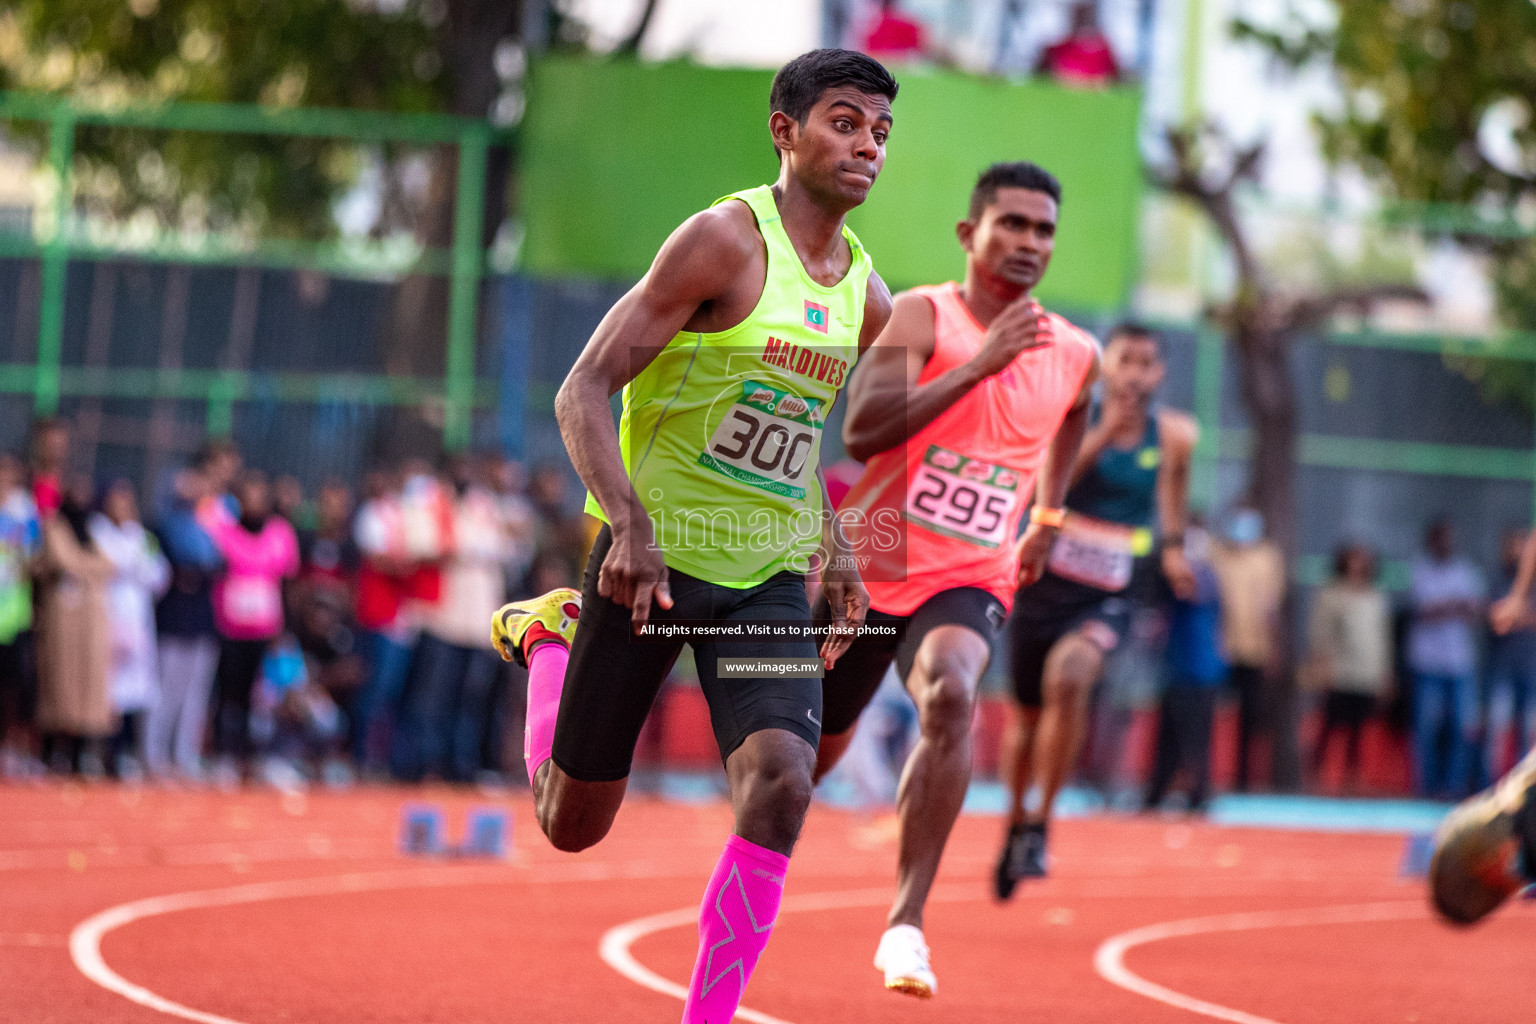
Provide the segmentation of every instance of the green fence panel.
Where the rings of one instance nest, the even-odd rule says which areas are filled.
[[[446,445],[457,450],[470,443],[472,413],[478,402],[475,362],[481,284],[486,268],[480,233],[485,208],[486,162],[490,145],[510,143],[514,134],[477,119],[441,115],[317,109],[284,110],[247,105],[187,103],[99,106],[62,96],[0,92],[0,120],[44,121],[49,126],[48,165],[54,189],[49,209],[39,211],[45,231],[0,236],[0,257],[40,258],[42,266],[36,367],[2,369],[0,391],[24,374],[38,413],[55,412],[70,368],[61,367],[61,342],[66,306],[66,268],[71,259],[111,259],[124,256],[167,262],[301,268],[388,277],[406,272],[446,274],[451,280],[446,375],[442,381],[397,378],[386,387],[365,388],[370,401],[390,403],[444,393]],[[348,242],[301,243],[271,238],[249,246],[232,247],[222,238],[198,247],[180,246],[175,239],[157,239],[148,246],[121,246],[87,236],[72,214],[72,156],[76,126],[88,124],[157,130],[331,136],[357,141],[459,145],[459,161],[452,250],[409,250]],[[209,430],[228,430],[239,387],[222,375],[196,397],[207,397]],[[175,386],[167,376],[139,379],[131,373],[112,382],[134,380],[133,389],[158,395]],[[301,394],[310,392],[301,375],[280,375]]]
[[[526,267],[536,274],[628,279],[644,273],[661,242],[682,220],[724,194],[775,179],[778,169],[767,128],[771,72],[707,69],[691,65],[548,58],[532,68],[529,111],[522,128],[520,202],[527,224]],[[903,73],[886,168],[868,203],[849,218],[882,275],[895,288],[954,278],[964,268],[954,233],[979,170],[998,160],[1033,159],[1060,176],[1065,190],[1057,260],[1039,293],[1044,300],[1078,309],[1111,309],[1124,305],[1132,285],[1141,181],[1135,133],[1140,97],[1136,90],[1075,91],[1044,83],[1017,84],[941,72]]]

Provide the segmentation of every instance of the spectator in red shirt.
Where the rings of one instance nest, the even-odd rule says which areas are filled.
[[[67,467],[70,436],[70,427],[68,421],[53,416],[36,420],[33,426],[31,449],[31,484],[40,519],[45,521],[58,511],[62,498],[62,478]]]
[[[929,56],[927,35],[922,23],[898,13],[896,0],[881,0],[879,15],[870,25],[861,42],[861,50],[884,63],[897,63],[921,60]]]
[[[1106,37],[1099,26],[1096,5],[1092,2],[1081,2],[1072,9],[1072,26],[1068,36],[1044,50],[1037,68],[1037,73],[1046,74],[1066,86],[1093,87],[1113,84],[1120,76],[1118,63]]]

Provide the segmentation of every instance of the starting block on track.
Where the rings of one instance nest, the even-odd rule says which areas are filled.
[[[1434,852],[1434,835],[1426,833],[1409,835],[1399,869],[1399,876],[1405,878],[1423,878],[1427,876]]]
[[[437,856],[445,853],[443,810],[433,805],[405,805],[402,811],[399,844],[400,852],[408,856]]]
[[[405,856],[422,857],[439,857],[448,856],[489,859],[505,859],[509,854],[512,820],[509,811],[489,807],[473,808],[467,814],[463,841],[456,845],[448,842],[443,808],[435,804],[409,804],[402,808],[399,841],[400,852]]]
[[[493,808],[479,808],[470,810],[466,823],[464,842],[456,849],[459,856],[504,859],[507,855],[510,836],[510,814],[506,811]]]

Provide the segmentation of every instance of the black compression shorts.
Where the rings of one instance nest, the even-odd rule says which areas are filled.
[[[895,660],[899,676],[905,684],[924,638],[938,626],[954,624],[965,626],[980,634],[990,644],[1004,620],[1004,606],[995,596],[980,588],[965,587],[946,590],[931,597],[908,616],[891,615],[870,608],[865,624],[893,629],[893,635],[863,633],[823,678],[823,731],[830,736],[850,730],[878,688],[887,669]],[[830,622],[830,610],[824,597],[817,602],[815,614],[818,627]]]
[[[628,777],[638,737],[655,697],[688,639],[637,639],[631,629],[631,610],[598,594],[598,573],[613,540],[606,525],[596,539],[585,572],[582,609],[568,664],[553,743],[553,760],[568,776],[583,781],[615,781]],[[690,642],[723,763],[751,734],[766,729],[783,729],[799,735],[814,747],[819,743],[822,703],[819,677],[719,677],[718,658],[816,658],[818,645],[809,637],[793,641],[754,639]],[[784,570],[757,586],[742,590],[713,584],[669,568],[668,583],[675,606],[667,611],[652,604],[649,621],[659,624],[682,621],[810,623],[810,611],[802,575]]]
[[[1128,631],[1133,607],[1131,588],[1116,595],[1048,572],[1042,579],[1018,592],[1008,626],[1011,674],[1016,698],[1023,706],[1039,708],[1043,701],[1043,670],[1050,651],[1061,638],[1073,632],[1080,632],[1107,654],[1122,643]]]

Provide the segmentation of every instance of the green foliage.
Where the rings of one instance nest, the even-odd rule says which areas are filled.
[[[1491,253],[1502,320],[1515,330],[1536,331],[1536,241],[1531,235],[1536,204],[1536,4],[1522,0],[1334,0],[1336,23],[1318,28],[1293,9],[1282,30],[1239,21],[1233,36],[1259,44],[1291,69],[1320,60],[1332,65],[1344,90],[1342,110],[1317,118],[1325,153],[1332,163],[1357,166],[1389,198],[1422,209],[1421,204],[1455,204],[1506,224],[1502,230],[1481,231],[1467,212],[1448,218],[1439,229]],[[1458,356],[1452,363],[1477,382],[1488,400],[1530,408],[1536,372],[1525,360]],[[1488,145],[1490,133],[1502,136],[1503,148]]]
[[[1339,20],[1331,56],[1348,90],[1343,116],[1323,122],[1325,147],[1331,159],[1356,164],[1389,193],[1406,200],[1458,203],[1505,210],[1536,202],[1536,179],[1516,167],[1498,166],[1478,137],[1491,108],[1500,103],[1524,108],[1524,125],[1512,124],[1512,141],[1527,157],[1527,169],[1536,170],[1536,110],[1536,3],[1492,0],[1338,0]],[[1504,321],[1512,327],[1536,330],[1536,244],[1529,239],[1494,241],[1496,286]],[[1475,360],[1465,369],[1491,401],[1531,408],[1533,368],[1523,360]]]
[[[349,0],[14,0],[0,17],[0,84],[7,88],[66,95],[97,105],[174,100],[259,103],[275,107],[328,106],[405,111],[442,110],[449,90],[438,41],[446,8],[444,0]],[[91,126],[77,130],[74,170],[77,208],[99,222],[147,221],[151,229],[241,231],[293,236],[330,229],[329,205],[355,175],[360,154],[351,144],[321,139],[160,132]],[[11,134],[42,144],[45,126],[12,124]]]
[[[1477,384],[1484,399],[1491,403],[1536,413],[1536,364],[1528,359],[1512,359],[1465,356],[1453,361],[1448,357],[1446,362]],[[1536,330],[1536,243],[1528,240],[1522,244],[1510,244],[1502,247],[1494,269],[1494,278],[1501,311],[1506,322],[1526,331]]]
[[[1339,18],[1327,52],[1346,89],[1342,115],[1321,120],[1329,157],[1359,166],[1374,180],[1402,199],[1471,204],[1500,200],[1511,204],[1536,188],[1536,182],[1495,166],[1477,140],[1487,110],[1504,100],[1529,105],[1536,96],[1536,4],[1511,0],[1335,0]],[[1536,152],[1536,117],[1528,117],[1514,138],[1526,153]]]
[[[1294,5],[1278,29],[1240,20],[1233,25],[1233,37],[1263,46],[1283,65],[1294,69],[1317,60],[1327,62],[1338,77],[1344,95],[1341,111],[1317,117],[1324,150],[1331,162],[1356,166],[1390,199],[1410,204],[1454,204],[1507,220],[1523,213],[1524,231],[1488,232],[1487,242],[1534,257],[1528,250],[1531,214],[1536,208],[1536,4],[1514,0],[1334,0],[1336,20],[1329,28],[1311,24]],[[1504,152],[1496,154],[1480,137],[1496,121],[1503,126]],[[1508,289],[1530,291],[1526,271],[1515,270]],[[1477,235],[1476,228],[1446,226],[1448,230]],[[1477,219],[1464,212],[1461,222]]]
[[[1457,354],[1447,354],[1443,358],[1447,368],[1464,376],[1477,387],[1481,400],[1491,406],[1501,407],[1529,414],[1536,410],[1536,368],[1529,360]]]

